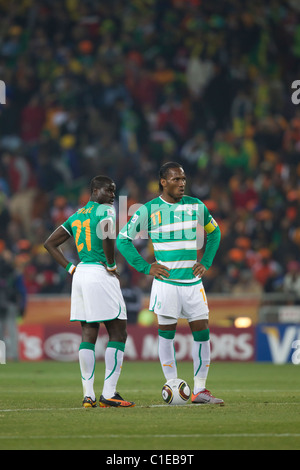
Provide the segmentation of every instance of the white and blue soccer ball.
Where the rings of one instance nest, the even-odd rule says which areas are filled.
[[[165,402],[169,405],[185,405],[189,399],[191,394],[191,391],[189,386],[185,380],[177,378],[173,379],[169,379],[164,385],[162,389],[162,397]]]

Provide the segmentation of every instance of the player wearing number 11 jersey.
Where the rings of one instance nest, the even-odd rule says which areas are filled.
[[[192,397],[192,403],[204,403],[223,404],[223,400],[214,397],[206,388],[206,382],[210,360],[210,345],[208,321],[208,305],[201,278],[212,263],[220,242],[220,231],[218,226],[203,203],[198,199],[190,197],[184,195],[186,180],[183,168],[176,161],[164,164],[160,171],[160,187],[162,194],[157,198],[145,204],[134,214],[125,227],[121,230],[117,240],[117,247],[129,263],[139,271],[154,276],[150,299],[150,309],[157,314],[158,320],[159,347],[158,351],[161,364],[166,380],[177,378],[177,370],[174,344],[177,322],[179,318],[187,319],[194,339],[192,352],[194,368],[194,387]],[[135,248],[133,241],[138,234],[144,232],[150,237],[153,245],[156,262],[151,265],[144,260]],[[197,262],[197,226],[202,227],[207,234],[207,244],[201,261]]]
[[[126,323],[127,316],[125,304],[120,287],[119,276],[116,269],[114,250],[115,238],[115,212],[113,206],[115,194],[115,184],[111,179],[105,176],[96,176],[91,183],[91,196],[87,205],[79,209],[66,221],[51,234],[44,245],[55,260],[73,276],[71,298],[71,321],[80,321],[82,328],[82,342],[79,349],[79,360],[84,394],[83,407],[96,407],[94,387],[95,353],[95,344],[98,336],[99,324],[103,322],[107,330],[109,338],[105,354],[105,377],[103,390],[99,401],[100,407],[132,407],[135,403],[126,401],[116,392],[116,387],[122,366],[126,339]],[[80,262],[76,267],[66,259],[60,247],[70,236],[74,238]]]

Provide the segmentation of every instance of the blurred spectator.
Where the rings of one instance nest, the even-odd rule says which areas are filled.
[[[201,54],[202,55],[197,54],[197,45],[194,50],[191,54],[188,60],[186,70],[186,76],[187,86],[191,93],[194,98],[200,97],[205,93],[205,89],[211,80],[214,74],[214,66],[213,61],[205,56],[205,53]],[[198,46],[199,49],[202,46]]]
[[[45,110],[41,103],[38,95],[33,95],[27,106],[24,107],[21,113],[21,120],[20,125],[21,129],[20,132],[23,142],[28,143],[32,143],[37,142],[40,136],[44,126],[45,120]]]
[[[53,203],[53,207],[51,209],[51,221],[54,228],[56,228],[62,224],[63,222],[67,220],[74,211],[72,207],[69,204],[67,200],[64,196],[58,196],[54,199]]]
[[[285,293],[291,294],[297,298],[297,299],[299,303],[300,295],[300,263],[297,261],[290,261],[288,264],[287,268],[287,272],[284,277],[283,282],[283,289]]]
[[[27,287],[32,293],[45,294],[50,294],[62,292],[64,285],[63,273],[57,269],[52,259],[46,251],[43,246],[35,248],[33,255],[29,264],[27,265],[25,282],[29,280]]]
[[[232,198],[233,206],[236,210],[242,208],[247,210],[251,210],[257,206],[258,200],[258,195],[256,191],[253,186],[254,186],[253,181],[249,179],[248,180],[244,179],[240,179],[236,178],[235,183],[232,182]]]
[[[0,339],[5,341],[7,348],[7,358],[13,360],[18,360],[18,341],[17,318],[25,313],[26,301],[27,294],[23,282],[22,272],[16,268],[14,256],[12,252],[5,247],[5,243],[1,239],[0,248],[0,282],[1,286],[0,293]]]
[[[209,162],[210,157],[209,152],[209,147],[204,135],[202,132],[198,132],[190,139],[185,142],[181,149],[181,155],[184,160],[188,163],[189,168],[193,168],[198,169],[201,171],[206,168]]]
[[[277,262],[273,260],[271,256],[271,250],[264,248],[259,251],[260,256],[257,262],[253,265],[252,270],[254,277],[262,286],[265,292],[269,292],[276,291],[276,280],[280,281],[281,270],[281,266]]]
[[[181,145],[188,136],[188,116],[187,111],[180,100],[175,96],[174,90],[169,90],[166,95],[165,103],[159,108],[157,116],[157,128],[160,130],[164,130],[170,133],[171,136]]]

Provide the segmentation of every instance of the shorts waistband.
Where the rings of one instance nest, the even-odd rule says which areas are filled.
[[[80,262],[77,266],[77,268],[80,267],[80,268],[85,267],[100,267],[106,269],[104,263],[99,262],[91,263]]]

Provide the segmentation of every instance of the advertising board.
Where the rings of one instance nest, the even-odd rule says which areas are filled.
[[[287,324],[283,325],[279,324],[258,324],[256,330],[257,339],[256,340],[257,347],[256,355],[258,361],[263,361],[272,362],[275,364],[284,364],[290,362],[296,364],[300,363],[299,355],[300,341],[300,325],[294,324]]]
[[[20,349],[20,360],[30,361],[53,360],[69,362],[78,360],[78,351],[81,340],[81,331],[78,325],[70,324],[69,326],[53,325],[23,325],[19,327]],[[254,328],[244,328],[246,329],[216,327],[210,330],[212,361],[251,361],[255,360]],[[156,327],[145,328],[135,325],[128,325],[127,330],[128,334],[125,351],[125,359],[130,360],[158,360],[158,336]],[[192,360],[191,354],[193,338],[188,328],[179,327],[175,337],[175,347],[177,360]],[[97,360],[104,360],[105,349],[108,341],[108,337],[104,326],[102,324],[96,346],[95,352]]]

